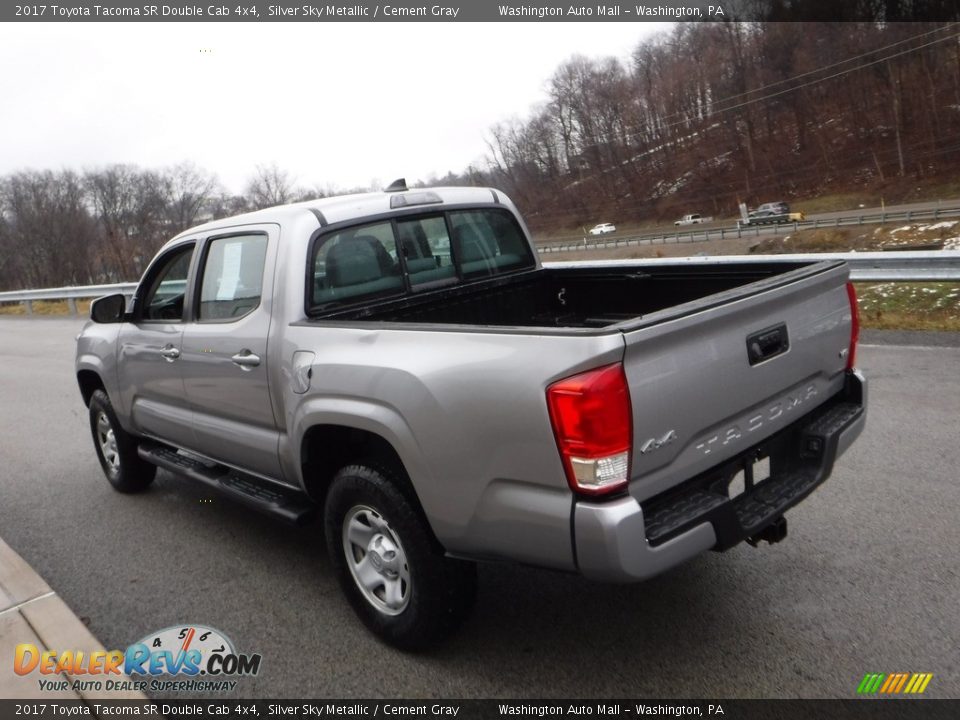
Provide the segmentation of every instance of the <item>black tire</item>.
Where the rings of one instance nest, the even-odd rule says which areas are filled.
[[[134,493],[144,491],[154,480],[157,467],[139,458],[137,451],[138,441],[124,430],[118,421],[108,395],[102,390],[97,390],[92,394],[89,406],[89,419],[96,452],[104,473],[111,484],[117,491],[125,493]],[[108,434],[112,432],[112,443]]]
[[[346,466],[337,473],[327,495],[324,512],[326,541],[331,562],[344,592],[354,610],[369,629],[389,644],[404,650],[420,650],[435,644],[455,630],[467,617],[476,597],[477,583],[476,568],[474,563],[446,558],[433,537],[415,503],[401,489],[405,478],[388,468],[364,464]],[[372,588],[364,589],[359,578],[365,562],[372,569]],[[344,531],[345,522],[360,532],[361,544],[350,541]],[[396,592],[388,597],[388,582]],[[404,569],[408,582],[402,581]]]

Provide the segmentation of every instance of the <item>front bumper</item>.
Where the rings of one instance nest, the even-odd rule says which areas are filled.
[[[577,562],[580,572],[589,578],[625,583],[649,578],[707,550],[724,550],[759,533],[807,496],[830,476],[834,462],[862,432],[866,417],[866,382],[858,370],[848,372],[844,391],[782,431],[735,458],[642,504],[630,496],[602,503],[579,501],[574,509],[574,528]],[[726,487],[739,466],[760,456],[770,456],[770,476],[731,500]]]

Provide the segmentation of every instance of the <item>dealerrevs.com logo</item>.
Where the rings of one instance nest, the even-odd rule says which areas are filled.
[[[229,692],[235,689],[241,677],[258,675],[262,655],[237,653],[232,642],[221,631],[202,625],[183,625],[169,627],[146,636],[123,651],[43,650],[30,643],[16,645],[13,670],[20,676],[39,673],[38,685],[41,691],[84,690],[174,692]],[[61,673],[71,677],[68,681],[61,679]]]

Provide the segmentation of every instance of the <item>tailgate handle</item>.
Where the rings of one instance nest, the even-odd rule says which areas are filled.
[[[785,352],[789,349],[789,342],[786,324],[782,323],[776,326],[759,331],[748,336],[746,340],[749,361],[751,366],[772,358]]]

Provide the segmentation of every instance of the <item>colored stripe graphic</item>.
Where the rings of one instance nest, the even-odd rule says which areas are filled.
[[[866,673],[857,688],[857,694],[923,694],[933,677],[933,673]]]
[[[859,694],[872,694],[879,690],[880,684],[886,676],[883,674],[871,673],[867,673],[864,677],[857,691]]]

